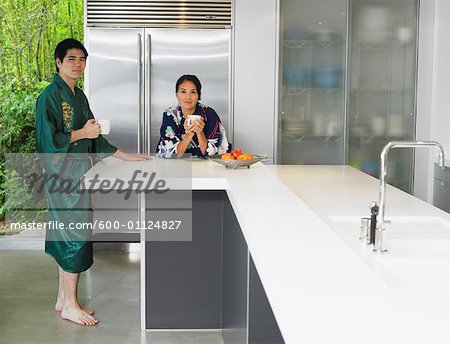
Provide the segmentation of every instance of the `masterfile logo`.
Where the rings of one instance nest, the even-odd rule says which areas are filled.
[[[179,168],[169,170],[166,159],[154,159],[149,163],[136,166],[120,161],[118,169],[101,160],[102,156],[83,154],[22,154],[6,154],[6,222],[11,232],[15,233],[24,231],[39,232],[51,233],[51,240],[123,241],[125,235],[144,235],[146,241],[192,241],[192,169],[189,161],[180,162]],[[120,166],[126,170],[126,174],[120,173]],[[137,236],[132,240],[140,240]]]
[[[50,174],[46,173],[41,174],[33,173],[24,175],[24,179],[28,182],[27,186],[29,193],[42,193],[46,186],[48,193],[53,194],[62,193],[67,194],[74,193],[81,194],[89,190],[98,190],[99,193],[106,194],[113,192],[119,194],[124,194],[124,200],[130,199],[131,193],[152,192],[159,194],[165,193],[171,189],[166,186],[166,181],[161,178],[157,178],[157,172],[150,173],[139,170],[135,170],[130,180],[124,180],[116,177],[114,180],[106,179],[101,179],[99,174],[94,174],[93,178],[88,180],[84,175],[77,180],[71,177],[64,176],[60,173],[54,173]]]

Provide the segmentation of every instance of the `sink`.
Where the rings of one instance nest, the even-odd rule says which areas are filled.
[[[385,227],[385,243],[388,250],[388,255],[395,255],[412,257],[417,256],[444,257],[450,257],[450,222],[438,216],[391,216],[386,218]],[[346,243],[355,248],[362,245],[366,246],[362,241],[358,239],[360,232],[360,226],[361,218],[354,216],[332,216],[328,218],[328,223]],[[370,247],[364,247],[369,251]]]
[[[395,216],[387,217],[385,236],[385,248],[389,251],[385,253],[376,253],[372,251],[372,247],[365,244],[365,241],[358,239],[360,232],[360,217],[352,216],[333,216],[327,218],[327,222],[334,231],[369,268],[388,286],[403,292],[407,290],[416,290],[422,295],[426,294],[435,295],[446,295],[446,303],[450,302],[448,291],[450,287],[450,222],[440,217],[430,216]]]

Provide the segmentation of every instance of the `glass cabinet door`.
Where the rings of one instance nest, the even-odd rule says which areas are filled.
[[[278,148],[278,163],[287,164],[343,164],[345,152],[344,129],[344,98],[347,13],[346,12],[347,4],[346,0],[280,0],[281,25],[280,30],[280,70]]]
[[[286,164],[348,164],[378,178],[381,150],[390,141],[415,139],[416,37],[419,0],[280,0],[280,40],[279,101],[277,163]],[[412,191],[413,151],[403,149],[391,151],[388,161],[388,182],[408,192]]]
[[[389,141],[413,140],[415,136],[415,114],[416,46],[417,0],[382,1],[378,0],[351,0],[351,28],[349,94],[348,120],[349,130],[348,164],[379,178],[380,152]],[[411,191],[412,181],[413,150],[400,149],[389,152],[387,179],[389,183],[406,191]]]

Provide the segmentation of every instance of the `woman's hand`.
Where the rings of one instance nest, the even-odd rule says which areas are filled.
[[[194,133],[193,129],[195,125],[195,121],[191,122],[191,123],[189,126],[187,120],[185,120],[183,126],[185,130],[186,135],[188,135],[192,137],[195,132]]]
[[[118,149],[113,155],[113,157],[115,157],[125,161],[137,161],[152,160],[150,156],[149,155],[139,154],[126,153]]]
[[[183,125],[186,133],[187,134],[189,134],[193,136],[192,134],[199,134],[202,132],[205,125],[204,119],[202,118],[199,119],[194,121],[192,121],[190,125],[186,119]]]
[[[203,130],[205,125],[204,119],[200,118],[199,120],[195,121],[192,130],[195,134],[197,137],[200,150],[204,156],[207,148],[207,139]]]
[[[203,133],[203,128],[204,130],[205,123],[203,118],[198,119],[200,120],[193,121],[195,122],[191,125],[193,126],[192,131],[196,133],[198,135],[202,133]]]
[[[203,131],[205,124],[204,120],[201,116],[201,118],[193,122],[189,125],[187,125],[187,121],[185,121],[184,126],[186,131],[186,135],[182,142],[178,145],[178,155],[180,158],[185,151],[189,141],[196,135],[197,137],[200,150],[203,155],[205,154],[207,146],[207,140],[205,135]]]

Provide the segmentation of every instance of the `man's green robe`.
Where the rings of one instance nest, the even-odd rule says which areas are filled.
[[[81,129],[89,119],[94,118],[85,95],[80,88],[75,87],[75,95],[59,75],[55,75],[52,82],[41,94],[37,99],[35,124],[36,128],[36,143],[38,152],[47,154],[40,154],[41,162],[48,177],[45,186],[45,190],[49,205],[48,220],[65,225],[66,229],[47,229],[46,236],[45,252],[53,257],[64,271],[78,273],[86,270],[93,264],[92,242],[90,238],[91,231],[84,229],[68,229],[69,225],[73,226],[92,223],[92,213],[89,194],[74,186],[79,185],[79,180],[91,167],[92,161],[89,157],[93,154],[95,159],[101,159],[116,152],[117,148],[107,142],[101,135],[95,139],[82,139],[70,144],[71,136],[71,131]]]

